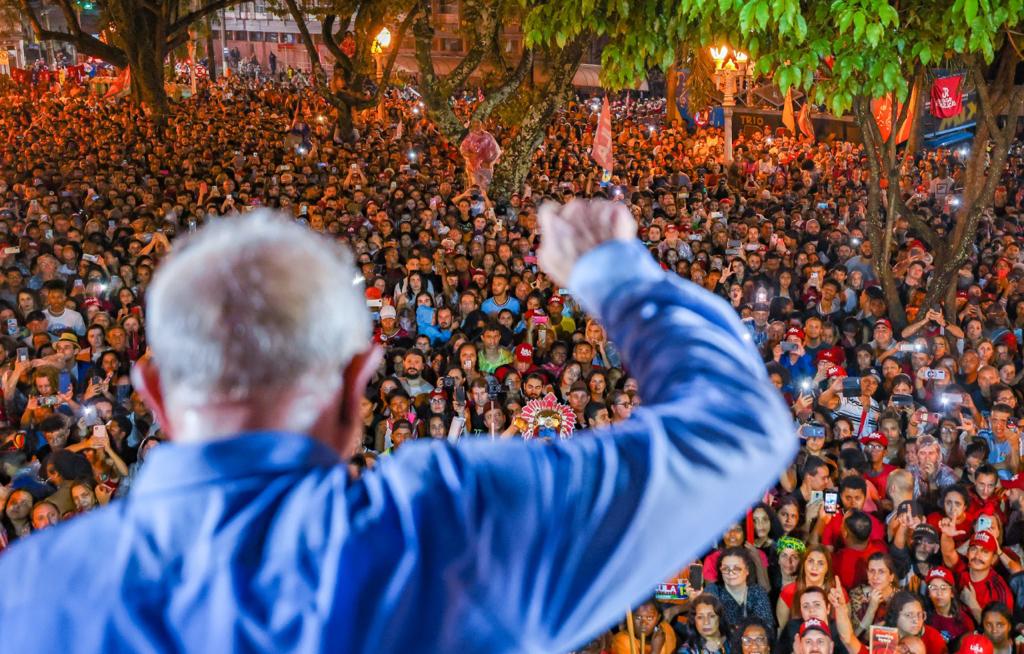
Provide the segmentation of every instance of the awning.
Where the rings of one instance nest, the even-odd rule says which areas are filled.
[[[435,54],[432,58],[435,74],[443,76],[449,74],[458,64],[461,58],[449,56],[439,56]],[[400,53],[394,66],[409,73],[419,75],[419,66],[414,54],[408,53]]]
[[[579,88],[598,89],[603,88],[600,79],[601,66],[597,64],[580,64],[573,80],[573,85]],[[646,91],[648,90],[647,80],[643,80],[633,88],[633,90]]]

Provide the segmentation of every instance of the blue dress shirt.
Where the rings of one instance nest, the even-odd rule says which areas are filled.
[[[620,619],[628,608],[713,543],[728,524],[773,483],[795,453],[797,443],[790,417],[734,311],[724,301],[659,268],[638,241],[606,243],[583,257],[574,270],[570,288],[590,314],[599,316],[638,379],[644,403],[626,423],[557,443],[464,441],[455,447],[443,441],[410,443],[359,480],[350,482],[335,452],[300,434],[252,433],[201,444],[167,444],[151,452],[128,498],[16,542],[0,559],[0,640],[5,650],[82,653],[153,652],[525,653],[556,654],[576,647]]]

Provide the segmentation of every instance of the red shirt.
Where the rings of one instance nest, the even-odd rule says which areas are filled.
[[[995,570],[991,569],[985,578],[977,582],[972,581],[966,563],[961,559],[955,567],[954,572],[958,578],[958,587],[963,588],[969,583],[974,589],[979,605],[983,607],[987,606],[990,602],[997,601],[1003,602],[1008,607],[1014,607],[1013,594],[1006,582]]]
[[[886,497],[886,492],[887,480],[889,476],[893,471],[899,469],[895,466],[890,464],[883,463],[881,472],[876,473],[870,470],[865,474],[865,479],[875,487],[878,492],[880,497]]]
[[[836,513],[829,521],[823,529],[821,541],[823,545],[830,547],[834,550],[843,547],[845,544],[842,538],[842,526],[846,517]],[[886,538],[886,530],[884,525],[876,518],[869,514],[872,526],[869,540],[885,542]]]
[[[832,559],[834,573],[845,588],[852,588],[867,583],[866,567],[868,557],[877,552],[889,552],[884,542],[876,541],[870,541],[863,550],[857,550],[847,547],[842,548],[835,552]]]

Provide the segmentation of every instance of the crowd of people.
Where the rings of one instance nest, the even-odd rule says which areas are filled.
[[[615,102],[614,171],[606,180],[588,156],[598,119],[593,103],[573,102],[552,124],[520,192],[501,202],[467,181],[458,145],[444,141],[413,94],[396,94],[359,118],[354,143],[338,139],[329,107],[309,91],[235,78],[179,103],[161,133],[132,104],[52,95],[30,100],[15,87],[1,88],[0,125],[8,141],[0,157],[0,361],[0,548],[125,496],[150,451],[166,438],[132,386],[131,365],[147,355],[145,291],[155,268],[181,237],[222,216],[269,206],[350,247],[365,282],[367,303],[386,356],[363,401],[364,447],[348,464],[354,477],[421,439],[544,437],[526,407],[551,395],[575,430],[609,428],[642,408],[643,394],[604,329],[536,267],[538,203],[601,196],[625,203],[640,224],[640,238],[663,267],[720,296],[739,313],[775,384],[790,406],[804,446],[787,474],[708,551],[585,651],[723,654],[825,654],[868,650],[873,625],[897,628],[902,648],[918,654],[1005,654],[1024,641],[1024,566],[1020,429],[1024,258],[1017,238],[1024,201],[1024,156],[1015,148],[991,208],[985,211],[969,265],[959,272],[955,306],[921,307],[933,257],[907,221],[893,225],[898,252],[890,263],[909,322],[900,328],[882,291],[866,229],[867,169],[859,143],[812,143],[765,131],[737,138],[735,161],[725,165],[722,131],[657,124],[650,119],[658,101]],[[963,168],[956,152],[935,149],[907,160],[899,188],[923,221],[948,234]]]

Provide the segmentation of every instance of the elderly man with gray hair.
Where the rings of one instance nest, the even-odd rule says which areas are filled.
[[[152,354],[134,369],[135,384],[172,442],[153,451],[127,499],[19,542],[0,558],[0,583],[13,591],[0,595],[0,635],[11,651],[124,652],[560,652],[587,641],[714,541],[723,528],[772,484],[797,449],[791,419],[735,312],[720,298],[661,270],[636,238],[636,223],[621,203],[575,201],[541,208],[541,266],[606,326],[638,380],[645,403],[628,419],[601,431],[557,443],[502,441],[413,443],[355,481],[348,477],[343,460],[353,454],[361,431],[360,400],[381,354],[371,343],[370,321],[348,254],[310,231],[264,212],[217,222],[177,248],[157,273],[148,296],[147,329]]]

